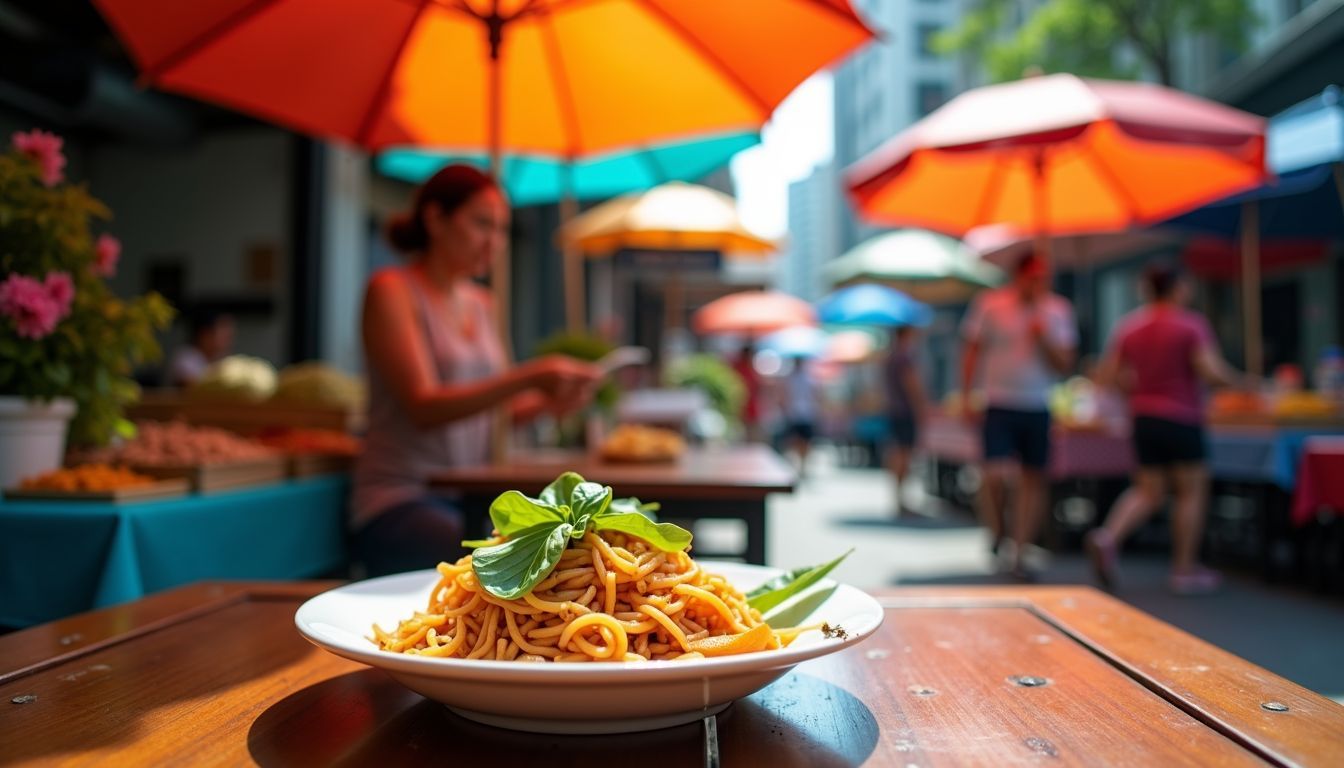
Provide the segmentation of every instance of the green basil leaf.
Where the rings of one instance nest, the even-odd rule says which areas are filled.
[[[608,513],[592,518],[594,530],[614,530],[641,538],[660,550],[669,552],[685,550],[692,542],[692,532],[670,523],[655,523],[640,513]]]
[[[575,487],[584,482],[584,478],[575,472],[569,471],[562,474],[544,488],[539,497],[540,501],[557,508],[564,505],[572,505],[571,497]]]
[[[502,544],[476,549],[472,556],[472,565],[478,580],[486,591],[500,599],[513,600],[527,593],[552,572],[559,561],[572,528],[567,522],[544,522],[523,530]]]
[[[750,605],[763,613],[812,586],[824,577],[851,553],[853,548],[835,559],[824,564],[796,569],[770,580],[746,593]]]
[[[560,523],[566,521],[566,516],[557,506],[531,498],[517,491],[507,491],[495,499],[490,508],[489,513],[495,528],[501,535],[511,538],[518,532],[542,523]]]
[[[628,497],[612,500],[605,514],[619,514],[636,513],[641,514],[650,519],[656,521],[657,517],[656,513],[660,508],[660,504],[656,502],[646,503],[641,503],[639,499],[634,497]]]
[[[590,521],[606,511],[611,501],[612,491],[610,487],[591,482],[582,482],[573,489],[570,500],[574,530],[572,537],[576,539],[581,539],[590,526]]]
[[[461,546],[465,548],[472,549],[489,546],[495,543],[493,539],[478,539],[476,540],[465,540],[461,542]]]

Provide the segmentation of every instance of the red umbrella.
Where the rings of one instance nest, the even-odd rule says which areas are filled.
[[[695,312],[692,318],[692,328],[699,335],[738,333],[755,336],[795,326],[809,326],[817,324],[815,310],[809,303],[791,295],[775,291],[743,291],[725,296],[708,303]]]
[[[959,237],[981,224],[1005,223],[1036,236],[1111,231],[1162,220],[1258,184],[1265,178],[1264,119],[1158,85],[1084,79],[1063,73],[981,88],[963,93],[853,166],[846,178],[859,211],[873,223],[930,228]]]

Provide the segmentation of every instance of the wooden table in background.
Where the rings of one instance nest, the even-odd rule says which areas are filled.
[[[432,484],[438,489],[461,494],[471,536],[489,532],[485,523],[488,506],[502,492],[516,489],[533,496],[564,471],[573,470],[590,480],[612,486],[617,496],[660,502],[659,519],[692,522],[702,519],[741,519],[747,528],[745,551],[733,553],[708,552],[697,546],[695,554],[701,557],[739,556],[751,564],[765,564],[766,534],[766,499],[770,493],[792,493],[797,473],[782,457],[764,445],[749,445],[718,448],[691,448],[674,463],[611,463],[578,451],[518,452],[510,455],[507,463],[452,468],[433,477]]]
[[[294,628],[293,614],[302,601],[332,584],[204,583],[0,637],[0,757],[18,763],[174,765],[544,765],[552,767],[630,764],[632,755],[648,755],[660,766],[920,766],[1042,764],[1146,765],[1339,765],[1344,757],[1344,708],[1086,587],[951,587],[883,591],[886,620],[876,635],[848,650],[802,665],[772,685],[701,724],[619,736],[571,737],[522,734],[474,724],[400,686],[382,672],[333,656],[308,644]]]

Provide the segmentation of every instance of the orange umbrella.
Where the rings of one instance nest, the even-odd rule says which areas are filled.
[[[710,302],[696,311],[692,317],[692,328],[699,335],[738,333],[755,336],[797,326],[811,326],[816,324],[816,312],[809,303],[791,295],[775,291],[743,291],[725,296]]]
[[[1003,223],[1037,236],[1066,234],[1110,231],[1156,222],[1258,184],[1266,177],[1264,119],[1158,85],[1084,79],[1060,73],[966,91],[853,166],[846,177],[859,212],[874,223],[926,227],[959,237],[981,224]]]
[[[146,83],[204,98],[316,136],[346,140],[370,149],[411,144],[460,151],[487,149],[496,172],[502,151],[551,155],[569,161],[596,152],[711,131],[758,130],[776,107],[803,79],[872,36],[846,0],[735,0],[719,3],[666,0],[215,0],[172,4],[171,14],[160,0],[93,0],[129,49]],[[492,269],[498,326],[507,337],[508,269],[502,254]]]
[[[710,131],[757,130],[786,95],[812,73],[871,37],[846,0],[735,0],[715,3],[668,0],[217,0],[173,4],[167,13],[161,0],[93,0],[128,47],[146,83],[205,98],[317,136],[343,139],[371,149],[408,144],[463,150],[487,148],[574,158],[599,151]]]

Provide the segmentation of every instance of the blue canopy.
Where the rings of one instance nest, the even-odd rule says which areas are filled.
[[[571,163],[559,158],[527,155],[505,155],[502,164],[503,182],[513,205],[523,206],[556,202],[569,193],[577,200],[603,199],[650,188],[669,181],[690,181],[699,179],[723,166],[738,152],[760,142],[757,133],[736,133],[680,142],[641,147],[579,159]],[[422,182],[447,164],[456,162],[465,163],[484,169],[489,165],[485,154],[460,154],[412,148],[385,150],[376,160],[377,170],[385,175],[414,183]]]
[[[838,290],[823,298],[818,304],[818,318],[823,323],[851,325],[866,325],[886,327],[913,326],[927,326],[932,318],[932,312],[928,306],[917,301],[898,290],[884,285],[867,283],[852,285]]]
[[[1267,134],[1268,166],[1279,176],[1276,180],[1258,188],[1217,202],[1167,221],[1173,226],[1235,238],[1240,231],[1242,203],[1253,200],[1259,202],[1261,235],[1272,238],[1344,236],[1344,190],[1336,183],[1334,166],[1344,161],[1344,99],[1338,86],[1330,86],[1320,94],[1296,105],[1270,119]]]

